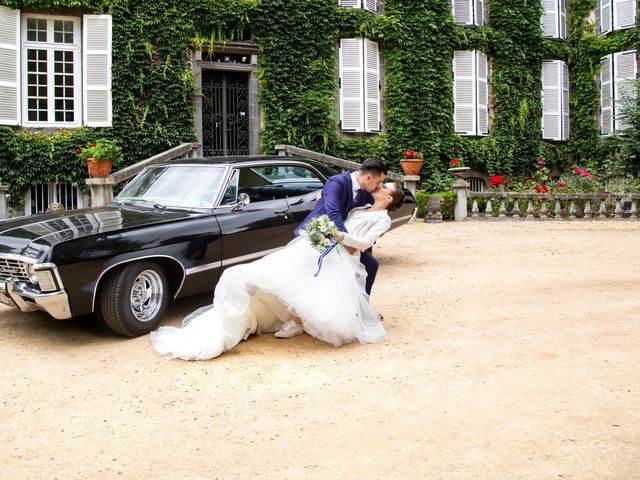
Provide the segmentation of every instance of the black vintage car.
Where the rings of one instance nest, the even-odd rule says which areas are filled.
[[[98,313],[110,329],[119,334],[130,336],[142,335],[156,328],[171,299],[213,290],[221,272],[228,266],[253,260],[281,248],[292,239],[295,226],[310,212],[326,179],[335,172],[322,163],[294,157],[231,157],[227,158],[182,160],[148,167],[135,177],[110,204],[106,206],[0,221],[0,302],[26,312],[43,309],[56,319],[65,319],[94,312]],[[407,191],[405,205],[393,214],[393,227],[407,223],[415,208],[415,198]]]

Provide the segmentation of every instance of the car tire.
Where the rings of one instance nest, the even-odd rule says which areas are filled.
[[[118,334],[131,337],[143,335],[153,330],[157,327],[167,308],[170,294],[166,271],[160,264],[150,261],[143,261],[127,264],[118,268],[108,275],[100,292],[98,306],[103,319],[108,328]]]

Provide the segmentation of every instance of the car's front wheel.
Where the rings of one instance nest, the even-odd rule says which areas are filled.
[[[118,268],[108,275],[100,291],[98,306],[103,319],[107,326],[114,332],[122,335],[134,337],[148,333],[157,327],[167,308],[170,294],[166,271],[160,264],[150,261],[142,261],[128,264]]]

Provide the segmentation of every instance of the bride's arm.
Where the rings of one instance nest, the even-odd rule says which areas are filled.
[[[366,231],[357,235],[350,233],[344,233],[342,240],[342,243],[346,246],[352,247],[358,250],[363,251],[371,247],[379,237],[391,227],[391,220],[388,215],[384,215],[377,221]]]

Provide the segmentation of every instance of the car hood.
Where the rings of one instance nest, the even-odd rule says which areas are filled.
[[[40,259],[51,247],[60,243],[89,236],[134,228],[147,225],[169,222],[189,218],[199,214],[190,211],[168,210],[154,210],[150,209],[107,206],[76,210],[72,210],[65,212],[23,217],[0,221],[0,256],[4,254],[18,255],[36,259]]]

